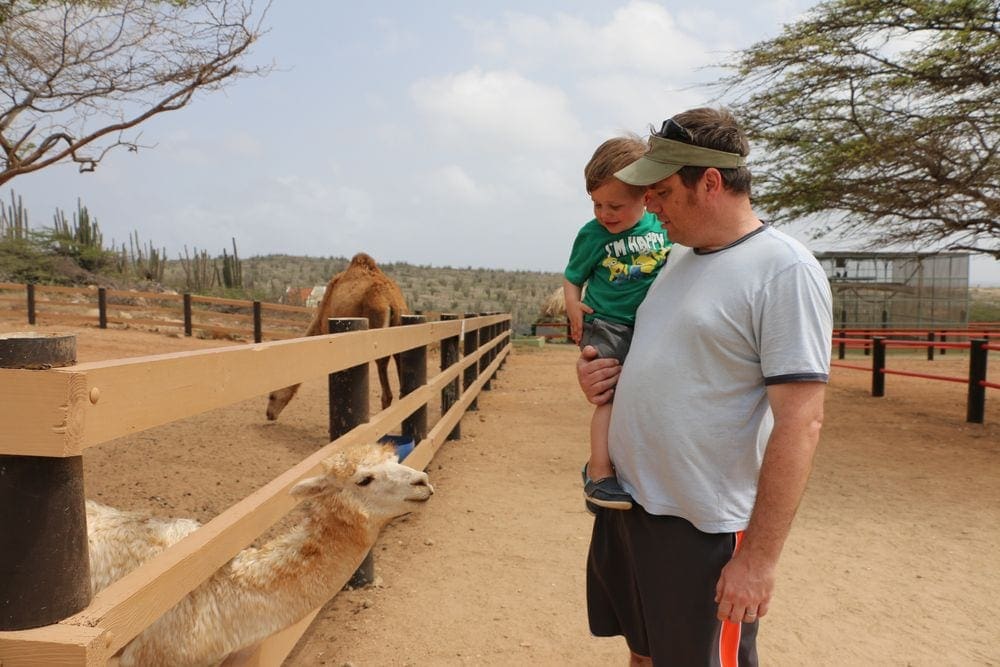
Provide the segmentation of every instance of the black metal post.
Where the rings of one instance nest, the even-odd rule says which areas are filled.
[[[254,342],[258,343],[262,342],[262,307],[260,301],[253,301],[253,316],[254,338]]]
[[[34,325],[36,322],[35,289],[35,285],[31,283],[26,284],[27,302],[27,310],[28,324]]]
[[[455,364],[459,361],[459,335],[442,339],[440,346],[440,365],[442,372]],[[459,379],[457,377],[441,390],[441,412],[442,416],[457,402],[459,394]],[[461,436],[461,425],[460,420],[445,439],[450,440],[458,440]],[[456,314],[441,313],[440,317],[441,321],[455,321],[460,317]]]
[[[103,329],[107,329],[107,290],[103,287],[98,287],[98,294],[99,318],[99,328]]]
[[[976,423],[984,423],[986,387],[982,383],[986,381],[987,375],[987,367],[988,351],[985,347],[988,343],[988,339],[970,339],[970,363],[967,406],[967,422]]]
[[[939,342],[943,343],[947,342],[947,334],[942,332],[939,338]],[[946,348],[942,346],[939,350],[940,355],[946,355]]]
[[[872,396],[876,397],[880,397],[884,396],[885,386],[885,377],[884,373],[885,365],[885,337],[877,336],[872,337],[873,351],[872,376]]]
[[[931,331],[927,335],[927,339],[929,343],[927,350],[927,361],[934,361],[934,351],[935,332]]]
[[[423,345],[405,351],[400,354],[399,360],[401,364],[400,383],[400,398],[426,385],[427,379],[427,346]],[[426,404],[416,410],[407,418],[402,421],[402,435],[406,438],[411,438],[415,445],[425,438],[427,434],[427,408]],[[422,315],[402,315],[402,325],[409,325],[422,324],[426,322],[426,317]]]
[[[192,336],[192,299],[190,293],[183,293],[183,306],[184,328],[185,336]]]
[[[846,331],[840,331],[838,337],[841,339],[838,345],[838,359],[842,360],[845,359],[846,349],[846,341],[844,340],[846,336]]]
[[[19,630],[53,624],[84,609],[91,599],[82,456],[55,457],[0,455],[0,532],[4,544],[0,551],[0,631]],[[12,333],[0,335],[0,368],[18,368],[33,369],[73,365],[76,358],[76,337],[71,335],[53,334]]]
[[[479,333],[478,329],[470,328],[464,332],[464,356],[469,356],[475,354],[478,349],[479,343]],[[472,363],[464,370],[463,387],[463,391],[468,391],[471,386],[476,382],[478,375],[478,363]],[[470,403],[468,411],[478,411],[478,399],[474,398]],[[465,313],[465,319],[476,318],[476,313]]]
[[[357,426],[369,421],[369,364],[365,363],[328,375],[329,421],[329,437],[332,441],[342,436]],[[329,318],[327,324],[328,333],[339,333],[353,331],[363,331],[368,329],[368,318]],[[374,561],[370,551],[348,582],[347,587],[358,588],[371,584],[374,580]]]

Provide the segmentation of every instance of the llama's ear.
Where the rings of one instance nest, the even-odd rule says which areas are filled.
[[[312,497],[340,490],[341,487],[334,478],[327,476],[319,476],[304,479],[293,486],[289,491],[290,495],[297,497]]]

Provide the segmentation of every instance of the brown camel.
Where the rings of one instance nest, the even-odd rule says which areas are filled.
[[[327,285],[323,298],[305,336],[326,334],[328,318],[351,317],[363,317],[368,319],[369,328],[376,328],[400,325],[403,314],[408,312],[404,297],[397,284],[379,269],[374,259],[365,253],[358,253],[352,259],[347,269],[333,277]],[[300,385],[296,384],[273,392],[269,396],[267,415],[268,420],[276,420],[281,412],[298,391]],[[391,404],[393,396],[388,377],[389,356],[376,360],[381,389],[381,401],[383,410]],[[399,355],[395,355],[397,372],[400,372]]]

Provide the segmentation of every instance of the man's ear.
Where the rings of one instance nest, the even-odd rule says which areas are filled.
[[[724,185],[721,173],[715,167],[710,167],[705,170],[702,179],[702,185],[706,193],[718,193],[724,191]]]

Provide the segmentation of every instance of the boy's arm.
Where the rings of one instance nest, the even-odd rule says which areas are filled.
[[[576,285],[564,278],[563,285],[563,290],[567,316],[570,324],[570,335],[574,342],[579,344],[582,333],[582,326],[584,313],[593,313],[592,309],[582,302],[582,290],[581,286]]]

